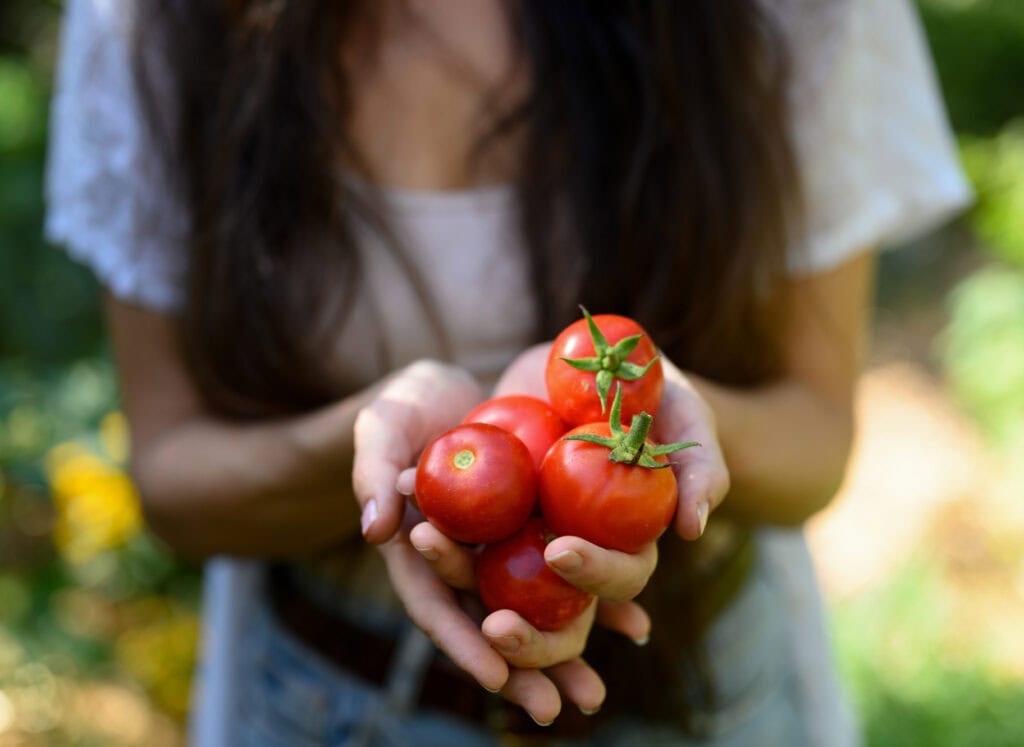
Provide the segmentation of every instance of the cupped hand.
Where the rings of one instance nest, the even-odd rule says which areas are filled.
[[[669,456],[677,477],[679,498],[673,528],[683,539],[696,540],[703,532],[709,516],[724,500],[730,484],[729,474],[718,438],[714,412],[697,390],[689,377],[663,355],[661,359],[665,382],[661,404],[653,423],[652,436],[660,443],[696,441],[701,447],[685,449]],[[496,394],[526,394],[547,400],[544,372],[550,348],[550,342],[531,347],[518,356],[504,372],[496,387]]]
[[[730,486],[729,473],[717,435],[716,419],[713,411],[687,376],[663,356],[662,360],[665,382],[661,405],[653,426],[653,433],[656,440],[662,443],[695,441],[702,445],[698,448],[689,448],[668,456],[676,473],[679,493],[674,523],[675,531],[684,539],[695,540],[703,534],[709,516],[724,500]]]
[[[358,413],[354,426],[353,488],[362,512],[363,535],[377,546],[384,560],[391,585],[409,617],[450,659],[490,691],[499,691],[509,682],[509,665],[488,643],[479,630],[478,622],[463,610],[457,591],[445,583],[410,544],[408,528],[402,524],[413,520],[417,512],[407,508],[406,497],[395,490],[398,475],[415,463],[421,451],[433,437],[459,423],[464,414],[482,399],[482,392],[473,378],[462,369],[431,361],[419,361],[397,372],[386,381],[373,401]]]
[[[550,723],[561,710],[560,690],[584,709],[595,709],[604,698],[604,687],[597,675],[581,661],[565,661],[552,665],[547,672],[512,667],[481,632],[480,619],[459,590],[463,587],[438,574],[411,544],[407,525],[417,512],[406,509],[404,496],[396,490],[399,474],[413,475],[417,456],[430,439],[460,422],[465,413],[479,402],[483,394],[470,376],[460,369],[432,362],[418,362],[392,376],[372,402],[358,414],[354,428],[355,446],[353,486],[363,514],[363,532],[368,541],[378,544],[393,588],[410,618],[454,663],[488,689],[521,706],[539,723]],[[564,641],[551,646],[568,647]],[[411,493],[411,485],[402,492]]]
[[[486,617],[481,624],[482,635],[512,668],[501,695],[525,708],[540,724],[552,720],[560,710],[563,696],[587,713],[597,710],[605,698],[605,686],[600,677],[581,657],[595,619],[640,643],[646,642],[651,622],[642,608],[630,600],[645,584],[656,563],[656,549],[653,544],[634,556],[605,550],[577,538],[564,537],[549,543],[545,556],[556,570],[565,553],[577,553],[583,561],[580,569],[562,575],[582,588],[607,598],[597,599],[585,612],[559,631],[540,631],[512,610],[498,610]],[[422,522],[412,529],[409,536],[410,543],[447,587],[468,592],[475,591],[474,551],[448,538],[429,522]],[[406,488],[410,477],[404,474],[400,487]]]
[[[413,363],[389,377],[374,400],[359,412],[354,423],[354,444],[353,489],[361,510],[363,535],[371,543],[387,542],[398,530],[402,521],[406,499],[394,489],[400,473],[416,463],[420,453],[431,439],[459,423],[466,413],[483,399],[483,391],[473,377],[463,369],[434,361],[423,360]]]

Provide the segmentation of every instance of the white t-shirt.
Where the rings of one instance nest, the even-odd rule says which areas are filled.
[[[833,268],[861,250],[898,243],[946,218],[969,201],[971,193],[961,171],[921,29],[908,0],[763,0],[789,34],[795,58],[793,135],[806,194],[808,236],[789,253],[790,272],[806,276]],[[131,80],[130,39],[135,10],[132,0],[68,0],[52,116],[47,181],[47,236],[90,267],[115,296],[158,311],[174,312],[182,306],[187,221],[164,187],[166,179],[146,131]],[[513,191],[497,187],[463,192],[387,191],[385,197],[399,233],[425,278],[454,344],[455,360],[484,378],[493,378],[530,340],[533,317],[525,257],[516,229]],[[761,534],[760,546],[793,611],[793,654],[799,661],[813,745],[847,745],[854,740],[829,661],[820,601],[802,533],[772,529]],[[223,744],[225,704],[235,663],[231,631],[252,601],[253,566],[225,559],[208,564],[204,648],[204,697],[197,705],[196,744]],[[401,269],[367,236],[359,245],[368,274],[350,327],[359,326],[366,313],[380,317],[396,365],[435,353]],[[369,368],[359,374],[368,381],[380,373]],[[337,344],[345,348],[350,332],[344,331]]]

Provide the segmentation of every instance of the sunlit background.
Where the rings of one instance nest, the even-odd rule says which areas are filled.
[[[1024,2],[1020,0],[923,0],[919,2],[963,157],[980,199],[971,214],[942,231],[882,259],[874,353],[857,401],[861,430],[853,467],[840,497],[810,528],[811,542],[829,603],[840,664],[870,745],[1024,745]],[[49,95],[60,9],[58,1],[6,0],[0,7],[0,745],[179,745],[197,636],[198,574],[174,561],[144,530],[135,491],[125,475],[126,436],[99,316],[97,286],[88,273],[41,240],[42,181]]]

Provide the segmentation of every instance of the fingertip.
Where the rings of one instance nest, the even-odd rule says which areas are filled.
[[[409,468],[402,471],[397,478],[395,488],[398,493],[404,496],[412,496],[415,491],[416,468]]]
[[[693,541],[699,539],[702,533],[700,526],[700,521],[696,514],[696,507],[688,506],[686,507],[680,506],[675,521],[675,528],[678,535],[684,540]]]
[[[422,521],[414,526],[410,531],[409,535],[410,543],[417,547],[431,547],[436,544],[436,529],[428,521]]]
[[[695,470],[686,474],[680,479],[679,490],[679,500],[675,522],[676,530],[680,537],[686,540],[697,540],[703,533],[709,511],[708,501],[707,497],[710,489],[710,481],[707,475],[700,471]],[[703,518],[700,512],[703,505]]]
[[[362,533],[367,540],[372,541],[376,533],[376,527],[379,517],[379,511],[376,499],[371,499],[364,505],[361,516],[361,529]]]
[[[646,644],[649,639],[652,625],[650,617],[642,606],[633,601],[616,603],[603,600],[598,609],[597,618],[601,624],[631,640],[636,644],[641,646]]]
[[[404,500],[399,500],[397,496],[389,496],[387,500],[372,498],[364,506],[361,517],[361,529],[365,540],[374,544],[381,544],[390,540],[398,530],[401,524],[403,514]]]
[[[534,669],[516,669],[511,672],[507,685],[502,689],[502,695],[508,700],[521,706],[539,726],[550,726],[562,710],[562,700],[554,683],[541,671]]]
[[[500,693],[504,689],[508,683],[510,675],[510,671],[506,662],[502,658],[500,667],[494,666],[494,672],[482,673],[475,677],[479,685],[492,694]]]
[[[582,540],[576,537],[565,535],[566,536],[557,537],[549,542],[545,548],[545,558],[550,559],[561,553],[568,551],[573,551],[579,553],[581,549]]]
[[[481,623],[481,632],[488,638],[517,637],[522,639],[525,629],[530,626],[518,613],[507,609],[491,612]]]
[[[545,553],[545,559],[547,563],[554,571],[560,575],[571,576],[577,573],[582,569],[584,562],[583,557],[577,552],[573,550],[566,550],[550,554]]]

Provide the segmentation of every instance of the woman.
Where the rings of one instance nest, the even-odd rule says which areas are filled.
[[[795,526],[826,504],[841,479],[851,439],[851,395],[863,351],[873,263],[870,247],[941,216],[967,199],[911,10],[889,0],[565,3],[452,0],[448,3],[149,2],[69,2],[51,156],[49,234],[94,267],[108,288],[109,321],[133,443],[133,469],[152,528],[183,555],[257,557],[256,574],[211,575],[210,590],[239,595],[209,632],[202,709],[226,714],[210,744],[490,744],[498,734],[530,732],[525,711],[547,736],[604,743],[841,744],[852,739],[827,661],[822,662],[813,582],[800,539],[772,539],[764,526]],[[575,316],[578,305],[637,317],[664,351],[669,383],[656,427],[661,439],[703,443],[679,456],[680,503],[672,533],[631,557],[563,536],[546,548],[550,567],[602,600],[566,631],[542,635],[508,611],[474,618],[469,554],[404,508],[411,466],[429,438],[460,420],[488,389],[537,393],[545,340]],[[235,673],[229,699],[219,688],[223,672]],[[482,687],[522,708],[503,708]]]

